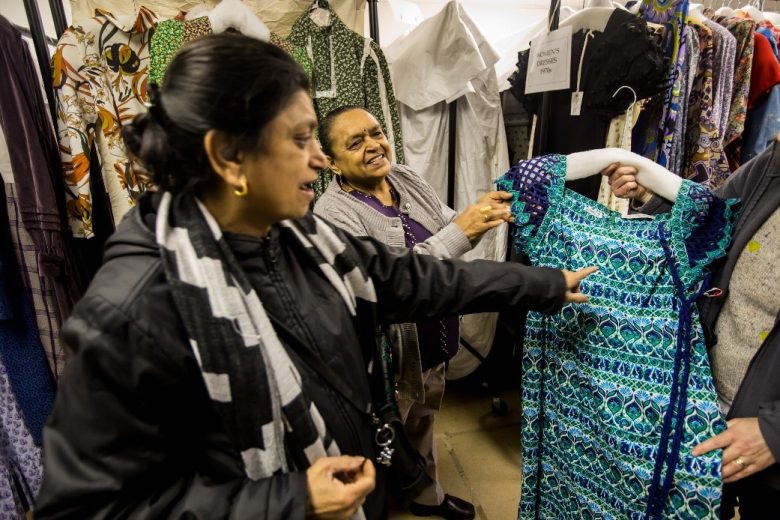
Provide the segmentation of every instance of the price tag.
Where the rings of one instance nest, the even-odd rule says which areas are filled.
[[[571,84],[570,76],[572,27],[566,26],[534,40],[531,44],[526,81],[525,94],[557,90],[569,89]]]
[[[579,116],[581,112],[582,103],[583,99],[583,91],[577,91],[572,93],[571,103],[571,107],[570,116]]]

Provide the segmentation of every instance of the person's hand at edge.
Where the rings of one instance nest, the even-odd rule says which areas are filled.
[[[306,471],[308,496],[307,517],[312,518],[331,520],[347,520],[355,514],[365,501],[368,494],[374,489],[376,482],[375,468],[370,460],[361,456],[339,456],[337,457],[323,457],[311,465]]]
[[[563,270],[562,271],[565,280],[566,292],[564,298],[564,303],[585,303],[589,300],[587,296],[579,292],[581,281],[597,271],[597,267],[587,267],[574,272]]]

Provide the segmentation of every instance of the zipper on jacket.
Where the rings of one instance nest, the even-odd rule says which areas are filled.
[[[269,276],[279,290],[280,300],[287,309],[287,313],[296,321],[296,326],[303,334],[307,343],[321,356],[322,354],[308,332],[299,316],[287,283],[281,274],[276,256],[273,250],[273,244],[269,235],[263,251]],[[344,398],[337,394],[327,381],[323,381],[322,385],[331,397],[331,402],[336,403],[336,408],[351,437],[356,449],[365,452],[359,435],[344,405]],[[320,377],[316,373],[313,377]]]

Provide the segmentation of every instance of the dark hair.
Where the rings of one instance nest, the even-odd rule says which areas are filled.
[[[190,190],[215,178],[203,145],[204,137],[209,130],[223,131],[232,141],[231,154],[258,149],[265,128],[300,90],[309,90],[309,83],[305,73],[291,57],[278,47],[244,35],[223,33],[200,38],[183,47],[170,63],[161,87],[151,85],[149,89],[150,108],[147,113],[136,116],[132,122],[123,128],[122,134],[129,150],[149,173],[154,183],[161,189],[175,191]]]
[[[320,122],[318,126],[318,137],[322,149],[325,154],[333,158],[332,147],[332,138],[331,134],[333,124],[338,117],[342,114],[357,109],[367,111],[364,107],[355,105],[346,105],[330,111]]]

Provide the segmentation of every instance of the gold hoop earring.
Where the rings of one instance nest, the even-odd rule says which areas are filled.
[[[245,178],[241,180],[241,184],[240,188],[238,188],[234,189],[234,194],[239,197],[247,196],[248,192],[248,184]]]

